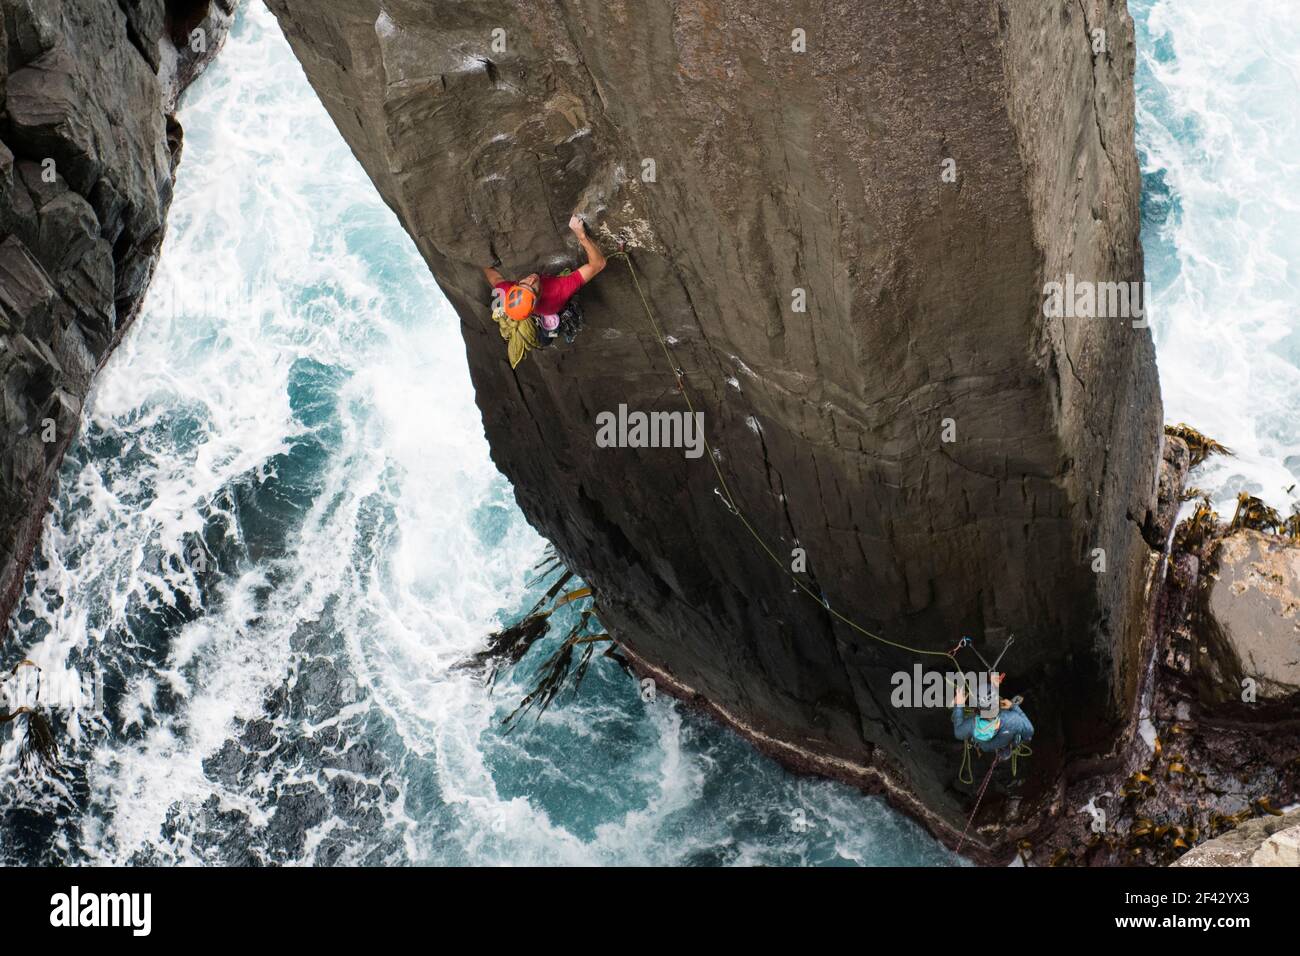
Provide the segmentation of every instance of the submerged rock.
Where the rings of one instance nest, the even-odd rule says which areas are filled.
[[[1040,732],[1013,820],[999,784],[989,794],[975,846],[1009,853],[1011,828],[1043,810],[1071,756],[1104,750],[1133,711],[1154,549],[1144,540],[1156,487],[1162,415],[1150,335],[1141,319],[1044,316],[1047,286],[1140,282],[1139,179],[1133,141],[1134,33],[1124,3],[946,5],[918,23],[913,5],[843,6],[832,25],[814,3],[738,0],[536,3],[441,4],[362,0],[267,0],[322,101],[457,310],[486,434],[526,516],[597,592],[600,619],[638,666],[667,690],[699,702],[787,764],[882,790],[951,840],[962,828],[974,794],[953,784],[961,754],[943,710],[892,708],[890,680],[919,659],[864,632],[931,653],[923,662],[948,670],[942,654],[967,633],[990,658],[1013,633],[1015,648],[1003,663]],[[564,222],[579,207],[609,252],[626,242],[672,355],[665,359],[625,262],[616,261],[582,294],[588,328],[573,346],[534,354],[513,372],[490,314],[481,267],[498,261],[507,276],[574,265]],[[604,410],[684,411],[673,368],[680,368],[715,455],[692,461],[673,448],[597,448],[595,417]],[[727,506],[732,498],[761,543]]]

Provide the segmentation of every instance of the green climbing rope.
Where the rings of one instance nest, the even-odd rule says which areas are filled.
[[[825,608],[828,613],[851,629],[876,642],[919,656],[945,657],[958,673],[962,669],[952,650],[938,651],[913,647],[884,637],[860,625],[832,607],[824,597],[815,592],[786,565],[754,527],[734,497],[707,437],[702,436],[705,451],[719,481],[720,489],[729,508],[750,535],[776,566],[790,578],[799,589]],[[610,256],[624,260],[650,325],[652,332],[664,355],[690,412],[694,416],[697,410],[642,287],[630,254],[624,249]],[[975,748],[965,740],[959,779],[964,784],[973,785],[971,752]],[[1018,757],[1028,757],[1032,752],[1026,744],[1018,743],[1011,751],[1012,775],[1016,774]],[[992,772],[998,761],[994,759],[978,796],[982,798]]]
[[[1012,777],[1017,777],[1018,758],[1027,758],[1032,755],[1032,750],[1028,744],[1017,741],[1016,745],[1010,750],[1011,769]]]
[[[737,516],[746,530],[773,562],[805,593],[820,604],[835,618],[857,632],[872,640],[916,655],[945,657],[960,671],[960,666],[951,651],[937,651],[918,648],[890,640],[863,627],[834,608],[794,573],[769,545],[753,526],[735,499],[708,440],[705,436],[703,440],[705,450],[719,481],[721,490],[730,510]],[[638,275],[629,253],[622,249],[610,258],[622,258],[626,263],[637,293],[641,300],[655,338],[664,354],[690,412],[694,416],[696,409],[687,388],[639,281]]]
[[[961,783],[971,786],[974,782],[973,778],[971,753],[974,748],[969,740],[963,740],[963,756],[958,778]]]

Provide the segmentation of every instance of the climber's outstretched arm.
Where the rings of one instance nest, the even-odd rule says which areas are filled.
[[[579,268],[584,284],[588,282],[603,270],[606,264],[605,256],[591,239],[587,236],[582,219],[574,213],[569,222],[569,226],[581,245],[587,257],[587,263]]]
[[[493,287],[505,281],[503,277],[497,269],[491,266],[487,266],[482,269],[489,284]]]

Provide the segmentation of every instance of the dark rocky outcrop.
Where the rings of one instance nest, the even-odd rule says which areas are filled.
[[[684,407],[621,261],[584,292],[588,329],[574,347],[532,356],[514,373],[487,310],[488,292],[478,268],[498,260],[507,275],[574,264],[575,248],[563,229],[571,208],[581,208],[608,250],[627,242],[736,500],[779,559],[806,549],[806,583],[845,616],[898,642],[938,652],[970,633],[984,650],[1015,633],[1009,688],[1026,694],[1038,729],[1032,779],[1012,796],[990,793],[987,814],[1010,825],[976,838],[976,851],[998,854],[1049,805],[1071,760],[1103,750],[1134,712],[1146,591],[1157,555],[1148,541],[1159,459],[1161,410],[1149,332],[1120,319],[1044,319],[1045,282],[1141,280],[1133,100],[1134,32],[1123,1],[818,4],[797,0],[598,0],[460,3],[399,0],[268,0],[315,89],[458,311],[487,438],[527,517],[597,590],[601,619],[637,663],[677,693],[697,700],[789,764],[883,790],[948,838],[961,829],[972,795],[952,785],[959,754],[943,712],[891,708],[890,677],[917,659],[844,626],[791,584],[724,505],[710,464],[667,449],[597,449],[594,417],[601,411]],[[791,50],[796,30],[806,31],[807,52]]]
[[[183,134],[174,114],[178,96],[218,48],[235,7],[231,0],[11,0],[1,0],[0,45],[6,56],[0,63],[0,383],[0,632],[4,631],[38,535],[60,462],[78,427],[82,405],[92,379],[135,316],[152,273],[164,231]]]
[[[336,621],[334,604],[329,602],[318,621],[302,624],[289,639],[292,657],[286,682],[269,693],[257,718],[238,721],[235,734],[203,762],[209,778],[265,809],[266,821],[254,821],[244,809],[222,810],[220,798],[212,795],[198,814],[174,813],[163,829],[163,846],[178,842],[189,847],[205,861],[225,865],[277,865],[287,863],[389,865],[410,861],[399,838],[385,828],[385,806],[400,798],[391,758],[380,742],[393,733],[378,709],[355,705],[366,695],[336,662],[345,656],[346,630]],[[312,840],[312,831],[328,819],[330,826],[322,838]],[[137,862],[160,862],[146,857]]]
[[[1204,458],[1204,448],[1190,452],[1182,439],[1170,436],[1165,445],[1158,509],[1148,527],[1152,535],[1169,539],[1169,551],[1152,585],[1150,645],[1139,689],[1139,723],[1116,741],[1113,756],[1075,764],[1060,798],[1057,824],[1022,847],[1027,860],[1038,865],[1163,865],[1173,863],[1207,841],[1227,848],[1250,840],[1300,798],[1300,710],[1288,689],[1287,646],[1296,649],[1292,599],[1283,588],[1299,548],[1292,539],[1239,526],[1238,522],[1221,522],[1208,501],[1199,502],[1175,528],[1173,522],[1185,495],[1190,463]],[[1219,837],[1239,829],[1248,835],[1221,843]],[[1217,849],[1204,859],[1227,859]],[[1242,683],[1245,676],[1255,677],[1254,686]]]

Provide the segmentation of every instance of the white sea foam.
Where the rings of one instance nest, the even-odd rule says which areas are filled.
[[[244,814],[260,854],[288,786],[324,788],[339,778],[380,789],[384,836],[349,837],[346,821],[329,813],[307,825],[301,846],[277,851],[281,862],[312,862],[340,838],[350,841],[334,859],[360,863],[384,840],[379,862],[835,864],[952,862],[924,833],[877,801],[838,785],[789,777],[736,738],[662,700],[646,703],[611,661],[596,661],[579,698],[562,697],[537,725],[530,720],[507,736],[499,728],[555,636],[490,695],[474,676],[453,666],[482,645],[484,634],[531,602],[523,583],[543,550],[490,461],[467,371],[457,320],[317,101],[267,11],[245,4],[236,36],[184,105],[187,146],[159,276],[142,319],[100,378],[42,545],[43,566],[30,575],[18,631],[24,652],[51,669],[94,656],[125,675],[115,721],[79,720],[88,802],[64,785],[25,796],[10,782],[3,797],[34,812],[78,813],[76,831],[51,839],[50,859],[214,861],[224,852],[201,840],[222,813]],[[1296,314],[1300,234],[1297,23],[1285,1],[1226,6],[1213,0],[1134,0],[1141,33],[1140,137],[1149,185],[1161,170],[1175,209],[1144,234],[1167,419],[1183,419],[1238,449],[1239,457],[1213,465],[1197,482],[1225,499],[1243,482],[1278,505],[1300,462]],[[341,711],[273,727],[283,746],[336,726],[380,754],[376,766],[323,768],[272,757],[232,784],[204,766],[273,693],[295,682],[303,661],[294,637],[316,625],[339,638],[331,662],[351,686]],[[252,515],[303,449],[316,449],[297,512]],[[226,518],[233,539],[213,544],[225,560],[215,589],[187,564],[187,549]],[[158,624],[160,613],[204,603],[188,624]],[[308,392],[334,410],[299,407]]]
[[[142,317],[97,381],[83,434],[112,449],[80,455],[43,540],[45,560],[24,605],[46,636],[27,653],[51,664],[77,651],[113,655],[104,641],[132,630],[131,610],[202,600],[186,556],[214,513],[239,517],[230,500],[233,488],[262,488],[277,477],[272,463],[313,432],[290,405],[293,371],[306,361],[337,373],[341,432],[319,475],[320,488],[283,554],[266,560],[237,547],[242,570],[226,574],[213,606],[174,633],[161,664],[130,668],[117,722],[86,767],[93,808],[83,823],[81,849],[93,859],[118,862],[157,842],[169,812],[191,817],[208,796],[265,821],[256,784],[245,792],[222,790],[205,774],[203,763],[232,733],[235,717],[256,717],[265,694],[285,680],[294,628],[319,616],[328,598],[337,598],[354,674],[369,702],[389,715],[415,750],[435,748],[440,707],[472,705],[468,678],[448,678],[447,668],[479,645],[501,609],[520,603],[524,576],[543,546],[514,509],[506,484],[490,465],[454,316],[308,87],[267,11],[249,6],[221,59],[191,92],[180,117],[190,131],[168,238]],[[374,501],[395,511],[400,532],[376,555],[355,547]],[[481,507],[498,507],[506,528],[486,549],[471,520]],[[479,697],[475,734],[486,725],[491,704]],[[163,688],[181,700],[163,712],[158,701]],[[165,850],[183,860],[189,852],[179,840]]]
[[[1138,137],[1147,185],[1167,185],[1175,206],[1164,224],[1144,231],[1149,277],[1153,279],[1152,315],[1167,421],[1185,421],[1233,447],[1236,458],[1212,460],[1195,480],[1229,510],[1235,493],[1244,487],[1278,507],[1300,499],[1286,492],[1300,473],[1300,227],[1300,16],[1290,0],[1229,4],[1216,0],[1136,0],[1130,5],[1139,26]]]

